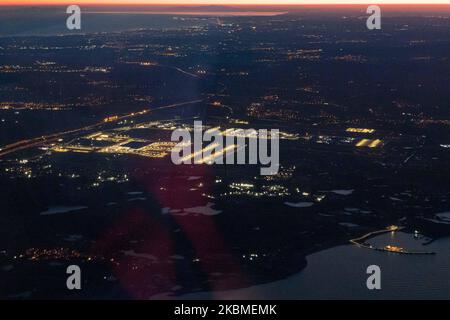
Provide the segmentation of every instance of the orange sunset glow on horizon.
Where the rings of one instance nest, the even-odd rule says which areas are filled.
[[[0,0],[0,5],[55,5],[78,4],[105,5],[191,5],[195,4],[202,5],[335,5],[380,4],[378,5],[387,4],[406,4],[429,5],[450,4],[450,0],[377,0],[373,1],[367,0],[278,0],[280,1],[272,0],[133,0],[129,1],[119,0]]]

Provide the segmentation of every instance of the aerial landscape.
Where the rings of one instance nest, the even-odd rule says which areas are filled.
[[[159,5],[137,6],[81,5],[81,29],[68,30],[66,6],[10,6],[0,6],[0,299],[450,299],[450,5],[410,6],[383,6],[382,29],[368,30],[366,5],[319,6]],[[204,134],[214,132],[225,141],[240,141],[207,158],[207,144],[184,158],[186,164],[173,164],[174,131],[195,132],[200,121]],[[238,155],[254,141],[272,141],[277,131],[277,167],[273,174],[261,174],[263,165],[213,161]],[[67,290],[67,266],[76,265],[82,269],[82,290]],[[370,264],[381,267],[383,290],[369,290],[366,284]],[[196,163],[198,152],[205,157]]]

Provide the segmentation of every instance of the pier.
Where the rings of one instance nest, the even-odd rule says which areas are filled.
[[[404,227],[394,226],[390,226],[385,229],[374,231],[366,234],[358,238],[352,239],[350,241],[352,244],[365,248],[378,251],[388,252],[400,254],[429,255],[435,254],[435,252],[425,251],[409,251],[403,248],[398,247],[394,246],[388,245],[384,247],[375,247],[369,244],[365,243],[365,239],[366,240],[375,236],[378,235],[390,232],[395,232],[400,231],[404,229]]]

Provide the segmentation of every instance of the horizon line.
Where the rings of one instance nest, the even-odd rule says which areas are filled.
[[[403,7],[407,6],[422,7],[437,7],[450,6],[450,0],[445,3],[414,3],[416,2],[408,3],[376,3],[372,2],[350,3],[319,3],[315,4],[309,3],[301,3],[297,4],[285,3],[265,3],[261,4],[253,3],[228,3],[224,4],[192,3],[134,3],[104,3],[86,2],[78,1],[77,5],[84,6],[111,6],[115,7],[132,6],[140,7],[141,6],[155,7],[159,6],[170,7],[188,7],[192,6],[211,7],[225,7],[229,6],[250,7],[322,7],[326,6],[337,7],[351,7],[373,5],[388,7]],[[0,3],[0,7],[24,7],[47,6],[60,6],[73,5],[75,1],[69,2],[47,3]]]
[[[308,6],[353,6],[368,5],[391,6],[443,6],[450,5],[450,0],[377,0],[373,1],[367,0],[282,0],[278,1],[270,0],[189,0],[185,1],[177,0],[132,0],[129,2],[121,0],[50,0],[3,0],[0,4],[0,6],[49,6],[72,5],[103,6],[213,6],[251,6],[256,7],[260,6],[283,7]]]

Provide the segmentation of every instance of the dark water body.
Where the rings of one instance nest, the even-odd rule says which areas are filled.
[[[351,245],[339,246],[313,254],[307,257],[308,264],[305,269],[293,276],[283,280],[243,289],[211,294],[206,293],[187,295],[182,298],[261,299],[450,299],[450,238],[444,238],[436,241],[426,246],[421,245],[425,239],[416,239],[410,234],[398,233],[396,234],[385,234],[372,239],[368,242],[377,246],[383,246],[388,244],[402,246],[406,249],[420,248],[424,251],[434,251],[436,255],[405,255],[375,251]],[[366,283],[367,277],[366,268],[375,264],[381,267],[382,290],[376,291],[367,290]]]

